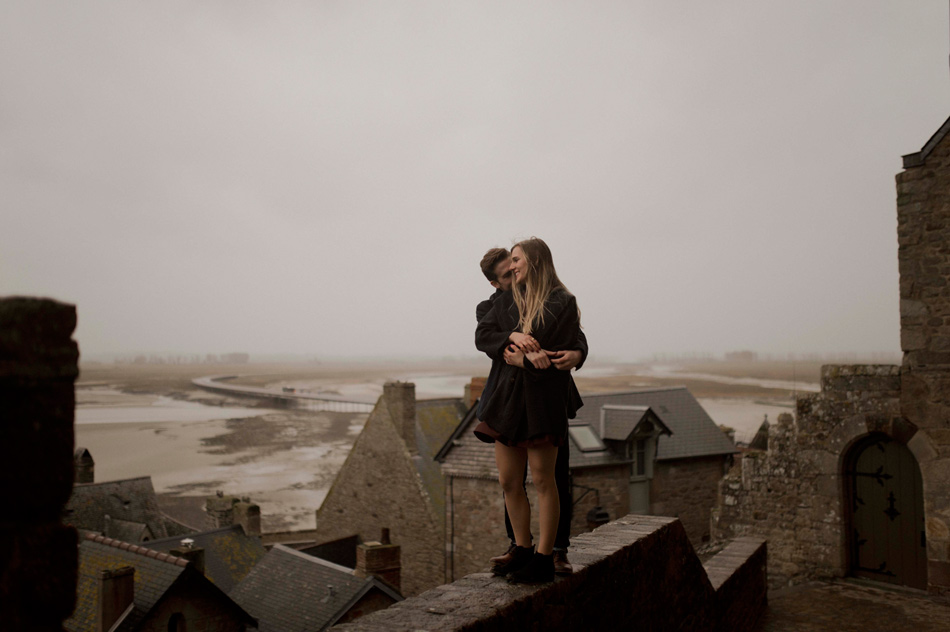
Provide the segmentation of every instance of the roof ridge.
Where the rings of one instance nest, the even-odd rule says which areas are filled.
[[[109,547],[116,548],[181,567],[187,567],[189,563],[188,560],[165,553],[158,552],[158,551],[93,533],[86,533],[86,540],[98,543]]]
[[[99,485],[111,484],[146,479],[151,480],[151,475],[145,475],[143,476],[133,477],[122,479],[118,479],[106,481],[97,481],[89,483],[75,483],[73,487],[89,487]]]
[[[275,543],[272,549],[287,553],[302,559],[310,563],[318,564],[341,572],[354,578],[359,579],[354,573],[355,569],[351,569],[334,563],[312,555],[307,554],[287,546],[280,543]]]

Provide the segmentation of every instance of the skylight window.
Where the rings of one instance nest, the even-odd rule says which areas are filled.
[[[602,441],[594,432],[590,425],[583,425],[581,426],[569,426],[569,432],[570,436],[579,449],[583,452],[591,452],[602,451],[606,449],[605,445]]]

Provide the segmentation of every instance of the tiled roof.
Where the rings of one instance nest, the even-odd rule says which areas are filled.
[[[65,522],[78,528],[116,538],[149,537],[164,538],[176,531],[180,532],[160,510],[150,476],[129,479],[74,485],[71,496],[67,504]],[[107,515],[112,521],[106,520]]]
[[[260,632],[306,632],[326,629],[341,617],[364,595],[373,588],[381,590],[396,602],[403,598],[388,585],[375,578],[360,578],[353,575],[352,570],[302,553],[277,543],[231,593],[231,597],[246,610],[258,619]]]
[[[590,425],[599,436],[601,408],[605,405],[650,408],[673,435],[661,435],[658,441],[657,461],[710,455],[735,453],[736,449],[685,387],[667,388],[604,394],[582,394],[584,405],[570,425]],[[478,422],[471,410],[436,456],[443,462],[443,470],[454,476],[497,479],[497,471],[492,445],[479,441],[471,431]],[[569,441],[571,452],[570,461],[572,469],[630,462],[609,450],[601,452],[582,452],[573,441]],[[617,415],[618,424],[623,422],[624,414]],[[630,415],[637,416],[634,410]]]
[[[599,433],[601,407],[605,405],[649,406],[673,434],[660,436],[656,457],[658,461],[713,455],[733,454],[738,451],[685,386],[664,388],[603,394],[582,394],[584,404],[571,424],[589,424]],[[571,456],[573,460],[575,454],[573,450]]]
[[[64,627],[72,632],[86,632],[96,629],[98,594],[99,570],[113,570],[129,565],[135,568],[134,608],[121,624],[121,629],[132,629],[138,624],[185,570],[187,566],[186,560],[132,544],[93,534],[88,534],[80,544],[76,608],[71,617],[64,622]]]
[[[422,481],[423,486],[428,494],[436,516],[444,516],[445,483],[440,466],[434,459],[439,449],[458,426],[466,411],[460,398],[450,398],[446,399],[422,400],[416,401],[416,436],[418,455],[413,460]]]
[[[266,550],[258,537],[247,536],[240,524],[187,535],[187,538],[194,540],[194,547],[204,549],[206,577],[225,593],[229,593],[266,554]],[[142,546],[159,551],[168,552],[180,546],[182,536],[168,538],[146,542]]]

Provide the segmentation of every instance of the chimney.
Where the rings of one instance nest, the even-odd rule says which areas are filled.
[[[211,523],[211,528],[218,528],[230,526],[234,523],[234,513],[233,508],[238,499],[229,496],[225,496],[222,491],[218,491],[215,496],[207,497],[205,509]]]
[[[243,497],[240,502],[233,504],[233,515],[234,523],[242,526],[246,535],[251,536],[261,536],[262,532],[261,527],[261,511],[259,506],[251,502],[249,497]]]
[[[205,573],[205,553],[203,548],[194,546],[194,539],[186,538],[180,541],[180,546],[169,551],[171,555],[188,560],[197,571],[203,574]]]
[[[79,484],[90,483],[94,483],[94,468],[95,464],[90,452],[86,448],[78,447],[74,454],[74,464],[75,474],[74,483]]]
[[[383,398],[396,430],[402,438],[410,454],[414,456],[418,453],[415,431],[416,422],[415,399],[415,383],[394,381],[384,383]]]
[[[486,377],[472,377],[470,383],[465,385],[464,402],[466,408],[470,408],[482,395],[487,379]]]
[[[389,528],[383,528],[381,541],[376,542],[372,541],[357,545],[357,558],[354,576],[361,577],[375,576],[391,584],[397,591],[401,590],[400,584],[401,566],[401,547],[390,543]]]
[[[108,632],[117,621],[131,608],[134,598],[134,567],[125,566],[114,570],[99,570],[99,576],[98,607],[96,621],[96,632]]]

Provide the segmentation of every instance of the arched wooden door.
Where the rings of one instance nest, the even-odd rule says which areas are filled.
[[[919,467],[913,455],[906,447],[882,434],[874,434],[853,446],[846,460],[846,479],[850,493],[850,569],[853,576],[925,589],[927,583],[926,566],[927,562],[924,523],[922,484]]]

